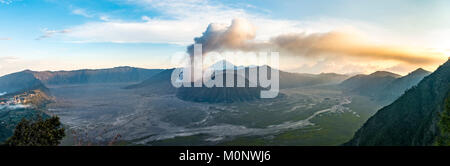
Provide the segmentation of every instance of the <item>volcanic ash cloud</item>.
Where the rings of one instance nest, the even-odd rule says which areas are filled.
[[[219,24],[211,23],[203,33],[202,36],[194,38],[194,44],[202,44],[202,51],[204,55],[214,51],[220,52],[227,51],[253,51],[257,52],[270,50],[275,51],[279,51],[281,56],[300,56],[308,58],[322,57],[327,58],[337,58],[335,57],[345,58],[350,57],[355,58],[359,58],[367,60],[391,60],[412,65],[426,65],[440,63],[446,57],[443,53],[434,52],[424,49],[420,49],[389,45],[376,44],[367,40],[364,37],[350,33],[346,33],[337,31],[320,33],[313,33],[309,34],[303,33],[295,33],[283,34],[278,36],[274,36],[267,41],[256,41],[256,27],[244,19],[234,19],[230,26]],[[193,56],[193,44],[187,47],[188,54]]]

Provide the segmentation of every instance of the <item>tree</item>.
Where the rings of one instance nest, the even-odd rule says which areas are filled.
[[[61,122],[59,121],[59,117],[55,116],[44,120],[40,115],[36,119],[32,120],[28,120],[24,118],[19,122],[14,131],[13,136],[9,138],[6,142],[7,145],[12,146],[58,146],[65,135],[64,128],[61,127]]]
[[[444,107],[444,111],[441,114],[441,118],[439,122],[440,134],[440,135],[437,140],[437,144],[440,146],[450,146],[450,94],[449,94],[445,101]]]

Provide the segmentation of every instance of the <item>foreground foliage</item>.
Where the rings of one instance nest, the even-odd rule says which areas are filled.
[[[59,121],[59,117],[55,116],[47,119],[44,119],[40,116],[33,120],[22,119],[20,123],[15,128],[13,136],[9,138],[6,142],[7,145],[12,146],[58,146],[65,135],[64,130],[61,126],[61,122]]]
[[[437,145],[442,146],[450,146],[450,93],[445,101],[445,105],[444,110],[441,114],[441,118],[439,122],[440,134],[440,135],[437,139]]]

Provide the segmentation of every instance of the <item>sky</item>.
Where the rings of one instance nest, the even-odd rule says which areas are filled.
[[[419,67],[433,71],[450,56],[450,0],[376,0],[313,0],[282,1],[256,0],[243,1],[231,0],[168,0],[164,1],[152,0],[71,0],[64,1],[52,0],[0,0],[0,76],[27,69],[40,71],[47,70],[65,70],[106,68],[120,66],[129,66],[147,68],[166,68],[177,67],[170,62],[174,54],[186,52],[188,46],[194,43],[205,44],[204,51],[235,52],[242,52],[270,50],[280,52],[280,69],[292,72],[309,73],[333,72],[346,74],[369,73],[379,70],[384,70],[402,74],[406,74]],[[232,62],[237,65],[251,65],[251,61],[243,61],[244,55],[239,54]]]

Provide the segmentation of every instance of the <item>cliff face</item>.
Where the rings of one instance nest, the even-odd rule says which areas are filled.
[[[6,92],[6,94],[11,94],[20,93],[31,90],[39,89],[43,91],[47,91],[48,90],[44,84],[38,79],[34,77],[32,71],[26,70],[24,71],[15,73],[7,75],[0,77],[0,93]]]

